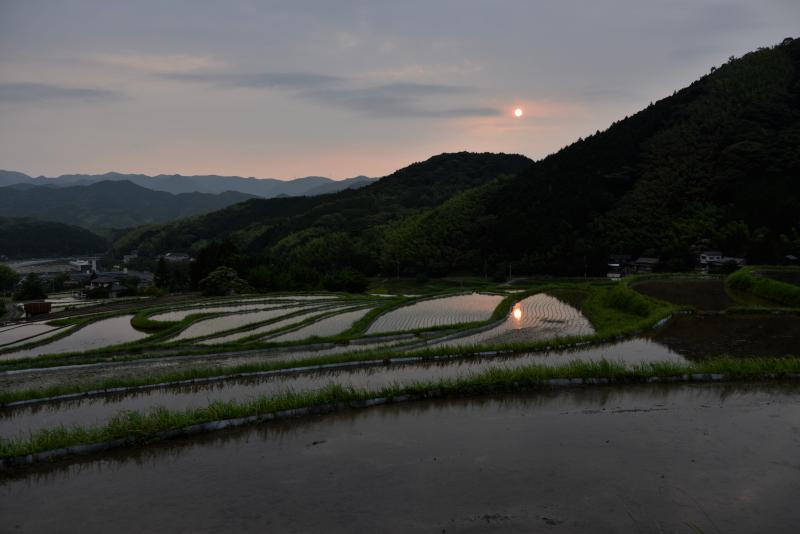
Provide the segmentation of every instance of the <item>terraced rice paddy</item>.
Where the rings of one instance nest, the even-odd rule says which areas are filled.
[[[173,339],[176,341],[211,336],[222,332],[273,319],[295,312],[302,308],[298,305],[292,306],[290,305],[261,311],[231,314],[199,321],[192,324]]]
[[[461,378],[490,369],[509,369],[531,364],[557,365],[577,361],[598,361],[603,359],[633,364],[658,361],[682,363],[687,360],[659,344],[646,340],[638,339],[612,345],[571,350],[511,355],[500,357],[470,358],[447,361],[337,369],[246,379],[232,379],[201,386],[174,387],[37,405],[15,408],[0,409],[0,436],[19,435],[42,428],[62,425],[103,423],[122,410],[147,410],[160,406],[176,409],[202,407],[212,401],[247,400],[263,395],[273,395],[289,391],[316,391],[332,383],[348,387],[375,389],[393,384],[407,385],[420,381]]]
[[[723,310],[736,304],[726,290],[724,281],[718,277],[713,279],[662,279],[646,280],[634,283],[631,287],[642,294],[661,300],[675,304],[692,306],[699,310],[716,311]]]
[[[273,342],[298,341],[312,337],[324,337],[337,335],[348,329],[352,324],[360,319],[370,311],[370,307],[357,310],[349,311],[344,311],[330,317],[325,318],[293,331],[270,338],[269,340]]]
[[[167,312],[160,313],[150,316],[149,319],[157,321],[180,321],[193,314],[227,313],[232,312],[244,312],[285,307],[285,304],[272,304],[263,301],[259,302],[243,304],[244,303],[214,306],[213,305],[186,308]]]
[[[675,317],[663,328],[653,332],[650,336],[653,340],[683,354],[688,358],[698,360],[715,357],[723,354],[735,357],[780,357],[790,355],[797,355],[800,348],[800,317],[792,315],[704,315]]]
[[[314,317],[321,316],[337,309],[315,307],[311,309],[306,313],[294,315],[282,320],[270,323],[227,335],[199,341],[199,344],[206,345],[213,345],[233,342],[254,336],[259,337],[268,337],[270,333],[297,324]],[[275,315],[278,317],[292,312],[292,311]],[[302,308],[298,307],[294,312]]]
[[[369,328],[366,334],[419,330],[434,327],[487,320],[502,300],[502,296],[474,293],[467,295],[461,295],[420,301],[391,311],[377,318]]]
[[[499,325],[478,333],[432,343],[432,345],[465,346],[479,344],[492,344],[542,340],[563,337],[591,335],[594,331],[592,325],[580,311],[545,293],[538,293],[524,299],[515,305],[505,320]]]
[[[796,464],[797,387],[742,385],[679,385],[670,387],[641,385],[626,388],[592,387],[514,395],[392,405],[305,419],[277,422],[152,445],[98,457],[80,458],[10,475],[0,487],[0,515],[9,531],[54,532],[73,524],[88,532],[264,531],[266,525],[274,532],[535,532],[792,532],[800,517],[796,504],[800,494]]]
[[[49,354],[86,351],[135,341],[145,338],[148,334],[136,330],[132,327],[130,322],[133,315],[123,315],[94,322],[87,325],[67,336],[46,344],[28,349],[0,355],[0,360],[5,360]]]
[[[37,322],[33,323],[22,323],[0,328],[0,349],[22,342],[26,342],[30,338],[39,337],[45,334],[52,333],[60,328],[59,327],[47,325],[45,322]]]

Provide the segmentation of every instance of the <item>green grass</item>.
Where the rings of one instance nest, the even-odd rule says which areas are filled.
[[[677,377],[681,379],[694,374],[721,373],[728,380],[760,379],[779,378],[800,372],[800,358],[766,358],[736,359],[724,358],[696,363],[648,363],[630,366],[605,360],[594,362],[572,362],[559,366],[529,365],[511,369],[492,369],[461,378],[425,381],[403,386],[396,385],[370,390],[331,385],[314,392],[290,392],[242,402],[212,402],[206,407],[177,411],[159,408],[144,413],[124,412],[103,425],[84,427],[61,427],[33,432],[27,437],[0,439],[0,458],[10,458],[78,445],[125,439],[129,445],[154,439],[159,433],[213,421],[271,414],[285,410],[305,407],[326,406],[331,410],[346,407],[348,403],[370,399],[406,396],[412,398],[434,398],[468,396],[529,390],[547,386],[543,381],[551,379],[606,379],[611,382],[641,381],[653,377]]]
[[[757,270],[783,270],[789,272],[800,271],[798,268],[761,266],[748,266],[737,271],[728,276],[725,283],[731,288],[738,291],[751,293],[757,296],[790,308],[800,308],[800,286],[757,275]]]
[[[581,310],[595,328],[597,336],[603,338],[620,337],[627,336],[648,329],[665,317],[684,308],[650,298],[637,292],[624,283],[615,283],[611,285],[598,285],[590,288],[590,293],[584,302]]]

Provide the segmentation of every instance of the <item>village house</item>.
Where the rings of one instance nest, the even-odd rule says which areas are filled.
[[[157,259],[163,259],[169,263],[182,263],[194,261],[192,257],[188,254],[179,252],[168,252],[168,253],[158,256]]]
[[[657,269],[660,262],[659,258],[649,257],[639,257],[634,263],[635,273],[652,273]]]

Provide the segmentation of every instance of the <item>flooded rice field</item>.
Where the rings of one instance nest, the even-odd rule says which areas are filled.
[[[583,348],[578,350],[535,353],[479,358],[468,358],[445,361],[307,372],[271,377],[236,379],[199,386],[173,387],[110,396],[91,398],[5,409],[0,409],[0,436],[9,437],[52,426],[102,423],[123,410],[146,410],[159,406],[178,409],[206,406],[211,401],[249,400],[264,395],[272,395],[288,391],[316,391],[332,383],[359,388],[375,389],[394,384],[407,385],[422,381],[462,378],[491,369],[508,369],[532,364],[557,365],[577,361],[597,361],[603,359],[631,364],[661,361],[686,362],[684,358],[653,342],[641,339],[610,345]]]
[[[46,344],[27,349],[0,355],[0,361],[34,356],[91,350],[135,341],[145,338],[148,334],[134,329],[130,322],[134,315],[124,315],[111,318],[99,320],[81,328],[74,333]]]
[[[551,530],[566,532],[793,532],[799,520],[800,478],[796,458],[800,443],[800,396],[796,386],[691,385],[578,388],[507,397],[408,403],[272,423],[0,474],[0,514],[6,529],[16,532],[135,532],[152,531],[183,532],[256,531],[287,532],[532,532]]]
[[[335,315],[325,318],[293,331],[273,337],[268,340],[272,342],[297,341],[313,337],[322,337],[333,336],[341,333],[351,327],[353,323],[365,316],[372,308],[363,308],[358,310],[348,311],[344,311]]]
[[[497,326],[478,333],[441,341],[431,345],[465,346],[479,344],[508,343],[551,339],[561,337],[591,335],[594,330],[587,318],[577,309],[550,295],[540,293],[528,297],[516,304],[504,322]]]
[[[675,279],[659,279],[649,280],[633,283],[631,287],[644,295],[675,304],[692,306],[699,310],[708,311],[718,311],[737,304],[727,291],[723,280],[718,278],[714,279],[687,279],[677,278]]]
[[[232,314],[208,319],[201,320],[190,325],[171,340],[176,341],[209,336],[230,330],[273,319],[301,310],[302,306],[296,305],[294,306],[286,306],[258,311]]]
[[[368,344],[344,344],[315,349],[303,347],[268,350],[247,351],[243,353],[224,353],[136,360],[116,362],[110,365],[92,366],[71,366],[58,368],[36,369],[17,372],[0,372],[0,389],[8,392],[68,385],[95,386],[100,381],[111,379],[134,379],[149,375],[187,371],[199,368],[227,368],[256,363],[266,363],[278,361],[300,361],[305,359],[349,353],[355,353],[380,348],[396,348],[409,340],[379,341]]]
[[[11,345],[33,340],[30,338],[38,337],[48,333],[51,333],[59,329],[59,327],[47,325],[45,322],[36,322],[32,323],[20,323],[4,327],[0,331],[0,349],[4,349]]]
[[[368,329],[366,334],[416,330],[439,326],[488,320],[497,306],[502,300],[502,296],[473,293],[468,295],[459,295],[420,301],[391,311],[378,317]]]
[[[312,308],[309,312],[292,316],[282,320],[223,336],[200,341],[199,344],[206,345],[214,345],[233,342],[246,338],[259,335],[266,336],[275,331],[284,328],[300,323],[311,318],[321,316],[328,312],[332,311],[331,308]]]
[[[188,316],[194,314],[236,312],[243,312],[276,308],[286,306],[283,304],[278,304],[261,301],[246,304],[242,303],[215,306],[211,305],[190,307],[157,314],[150,316],[149,319],[157,321],[179,321],[184,319]]]
[[[650,335],[651,339],[691,359],[702,359],[723,355],[738,357],[778,357],[797,354],[800,347],[800,316],[792,315],[752,315],[728,314],[724,315],[696,315],[675,317],[663,327]]]

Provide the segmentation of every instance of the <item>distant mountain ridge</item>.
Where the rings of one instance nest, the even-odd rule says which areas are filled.
[[[66,174],[53,178],[41,176],[33,177],[20,172],[0,170],[0,187],[21,184],[40,186],[63,187],[86,185],[104,181],[128,181],[144,188],[176,194],[187,193],[198,193],[217,194],[233,191],[258,197],[269,198],[280,196],[311,196],[336,192],[345,189],[362,187],[378,179],[362,176],[341,180],[317,176],[311,176],[289,180],[232,176],[204,175],[192,176],[176,175],[162,175],[152,176],[141,174],[125,174],[113,172],[98,175],[78,174]]]
[[[103,181],[89,184],[63,187],[35,186],[25,183],[0,187],[0,217],[24,217],[75,225],[98,231],[132,227],[147,224],[163,223],[176,219],[213,211],[257,197],[234,191],[212,194],[195,192],[175,194],[148,189],[126,180],[122,181]]]

